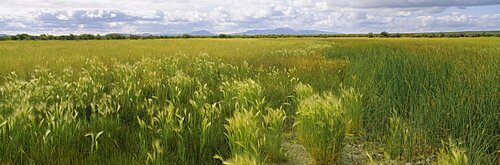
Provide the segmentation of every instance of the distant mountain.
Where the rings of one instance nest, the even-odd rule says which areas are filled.
[[[238,34],[254,35],[258,35],[275,34],[294,34],[298,33],[294,30],[290,28],[277,28],[275,29],[254,30],[250,30],[245,32],[239,33]]]
[[[0,36],[9,36],[6,34],[0,34]]]
[[[131,36],[139,36],[143,37],[152,36],[176,36],[180,34],[163,33],[136,33],[128,34],[130,33],[116,33],[122,36],[130,37]]]
[[[277,29],[273,29],[255,30],[251,30],[240,33],[236,33],[234,34],[241,35],[263,35],[276,34],[295,35],[303,35],[322,34],[338,34],[340,33],[324,31],[314,30],[296,30],[289,28],[275,28]]]
[[[217,34],[210,32],[206,30],[202,30],[200,31],[196,31],[189,33],[190,35],[197,36],[213,36],[217,35]]]
[[[342,33],[332,32],[327,31],[313,30],[301,30],[297,32],[300,34],[312,34],[310,35],[317,34],[340,34]]]
[[[140,36],[158,36],[156,34],[144,33],[136,33],[138,34],[133,34],[131,35]]]
[[[177,36],[180,34],[166,33],[163,33],[161,34],[156,35],[154,33],[153,36]]]
[[[116,34],[122,36],[129,37],[132,35],[128,33],[111,33],[107,35],[109,35]]]

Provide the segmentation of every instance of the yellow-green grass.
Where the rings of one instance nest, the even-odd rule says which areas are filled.
[[[0,141],[0,163],[115,163],[124,162],[168,164],[222,163],[212,156],[218,155],[235,161],[241,159],[263,162],[275,160],[280,155],[279,140],[265,140],[271,137],[281,137],[278,132],[268,130],[282,130],[280,122],[272,124],[264,119],[270,109],[283,109],[286,114],[286,130],[291,131],[299,103],[294,88],[299,83],[309,84],[315,91],[306,95],[313,95],[325,92],[344,97],[346,89],[351,89],[361,96],[354,99],[361,102],[351,106],[358,112],[349,116],[353,119],[344,120],[347,133],[357,133],[368,141],[385,144],[384,150],[392,157],[411,161],[415,156],[440,152],[441,141],[450,137],[464,142],[459,146],[466,154],[468,162],[474,164],[496,164],[499,147],[499,107],[500,38],[478,38],[430,39],[394,38],[388,39],[352,38],[314,39],[289,38],[285,39],[175,39],[153,40],[73,41],[0,41]],[[251,110],[259,119],[253,122],[259,126],[263,143],[271,145],[247,150],[258,151],[252,154],[243,154],[231,150],[225,126],[235,125],[228,122],[239,108]],[[316,122],[303,118],[304,122]],[[255,140],[248,144],[258,144]]]
[[[89,41],[12,41],[0,42],[0,75],[4,76],[13,71],[23,74],[28,74],[34,70],[38,66],[56,70],[61,70],[68,67],[78,68],[82,67],[86,59],[95,57],[105,62],[115,59],[122,62],[134,62],[146,57],[152,58],[156,58],[175,55],[180,53],[191,55],[197,55],[205,53],[211,56],[226,59],[230,62],[236,63],[240,63],[244,60],[255,63],[259,62],[274,63],[274,60],[268,60],[268,56],[278,50],[304,47],[319,41],[312,40],[268,39],[163,39],[161,40],[121,40],[103,41],[101,40]]]

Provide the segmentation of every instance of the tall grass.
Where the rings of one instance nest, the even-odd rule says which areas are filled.
[[[410,162],[419,157],[440,152],[441,142],[449,137],[464,142],[458,146],[460,153],[466,153],[469,164],[496,164],[498,160],[498,121],[499,38],[443,39],[354,39],[339,38],[335,39],[235,39],[219,40],[211,39],[120,41],[68,41],[26,42],[10,41],[0,43],[0,142],[0,163],[25,164],[124,164],[137,163],[160,164],[220,164],[214,155],[229,159],[225,163],[243,163],[254,164],[280,161],[283,154],[280,143],[284,132],[292,130],[291,123],[297,122],[294,128],[300,140],[318,161],[337,160],[343,144],[342,134],[355,134],[370,142],[380,143],[392,158]],[[259,134],[250,144],[260,144],[256,152],[249,150],[241,154],[232,154],[228,128],[231,132],[245,130],[238,136],[258,130]],[[235,117],[256,119],[249,125],[238,125]],[[305,134],[314,130],[316,134]]]
[[[263,116],[263,128],[265,132],[265,140],[264,149],[267,154],[268,158],[272,161],[278,162],[284,159],[284,154],[282,148],[282,142],[285,128],[285,123],[286,115],[283,109],[273,109],[269,108],[267,111],[267,115]]]
[[[321,95],[314,94],[308,97],[302,98],[299,102],[298,108],[295,120],[295,125],[298,137],[300,141],[314,158],[318,164],[337,164],[341,159],[342,151],[345,145],[343,141],[346,133],[346,124],[343,115],[343,111],[340,99],[330,93],[326,93]],[[296,90],[301,97],[309,95],[312,90],[310,87],[303,85],[298,85]]]
[[[363,134],[364,130],[363,123],[362,124],[363,116],[363,108],[361,100],[362,99],[362,95],[358,93],[351,87],[352,88],[348,88],[342,89],[341,94],[341,101],[345,110],[346,119],[347,127],[347,132],[350,133],[354,133]]]
[[[259,113],[254,114],[254,112],[247,110],[236,111],[233,117],[228,119],[228,123],[226,126],[227,133],[226,135],[229,141],[231,151],[233,159],[237,159],[241,157],[246,157],[251,158],[257,162],[258,165],[264,162],[265,158],[262,154],[263,150],[264,139],[262,137],[263,131],[258,123],[258,119]]]
[[[499,45],[488,39],[468,40],[453,40],[439,39],[417,40],[397,39],[399,40],[380,40],[364,41],[364,45],[358,44],[348,41],[342,46],[333,49],[325,55],[333,59],[349,60],[346,72],[347,77],[342,80],[345,85],[354,87],[362,94],[364,125],[367,131],[367,138],[373,141],[386,141],[388,134],[390,139],[398,133],[411,139],[390,151],[412,149],[402,158],[411,162],[412,156],[425,153],[420,151],[430,144],[436,153],[441,140],[451,136],[456,139],[461,139],[465,141],[464,147],[469,155],[471,164],[495,164],[497,159],[494,153],[499,148],[498,144],[490,139],[499,139],[498,124],[498,105],[499,95],[493,91],[498,91],[498,68],[499,64],[498,51]],[[405,127],[395,133],[397,123],[401,123]],[[394,112],[398,115],[393,117]],[[480,40],[484,42],[475,42]]]
[[[244,124],[238,127],[236,123],[250,115],[254,132],[258,142],[251,157],[260,162],[266,161],[268,157],[273,160],[281,155],[281,137],[284,130],[285,111],[267,106],[261,85],[248,74],[249,66],[234,66],[206,56],[194,57],[180,54],[176,57],[170,57],[154,60],[146,59],[133,63],[114,62],[110,67],[94,59],[88,59],[80,76],[75,81],[72,71],[68,70],[61,74],[54,74],[47,70],[37,70],[30,81],[21,80],[14,72],[9,78],[8,82],[0,88],[2,98],[0,106],[2,123],[0,137],[5,143],[0,147],[2,161],[17,163],[61,163],[65,162],[84,163],[95,163],[103,160],[116,163],[123,162],[145,162],[149,164],[216,164],[219,160],[213,159],[214,155],[228,156],[232,153],[238,153],[232,137],[239,136],[241,142],[254,142],[247,137],[247,130],[237,131],[249,126]],[[230,127],[224,133],[225,125]],[[286,72],[276,72],[279,75]]]
[[[460,148],[459,147],[456,141],[449,139],[447,143],[447,144],[443,142],[443,148],[440,149],[439,154],[437,158],[436,164],[448,165],[461,164],[468,164],[468,157],[464,150]]]

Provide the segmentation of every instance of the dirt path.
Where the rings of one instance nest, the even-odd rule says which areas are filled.
[[[285,156],[286,162],[277,163],[276,165],[311,165],[313,164],[313,160],[309,154],[303,146],[297,142],[295,137],[293,133],[286,133],[282,144],[283,151]]]
[[[293,133],[287,133],[283,141],[282,145],[285,157],[287,161],[280,163],[275,163],[278,165],[311,165],[315,164],[313,159],[303,146],[297,142],[295,137]],[[339,164],[360,165],[365,164],[368,159],[365,153],[363,144],[355,144],[360,141],[352,137],[346,137],[346,144],[343,158]]]
[[[408,162],[399,160],[389,159],[384,157],[383,152],[375,148],[380,148],[380,146],[371,144],[367,144],[362,138],[350,135],[347,135],[345,139],[345,147],[343,153],[342,160],[338,163],[341,165],[363,165],[369,163],[369,158],[367,152],[374,159],[376,164],[408,165],[424,165],[431,164],[435,159],[435,155],[430,155],[427,157],[422,157],[418,159],[413,162]],[[302,145],[297,141],[295,135],[291,132],[285,134],[282,145],[283,150],[285,157],[287,161],[279,163],[274,163],[274,165],[311,165],[315,164],[314,160]]]

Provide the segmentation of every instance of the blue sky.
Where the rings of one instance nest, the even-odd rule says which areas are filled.
[[[151,33],[155,34],[176,33],[185,33],[200,30],[207,30],[216,33],[229,33],[240,32],[253,29],[265,29],[287,27],[300,30],[309,29],[331,31],[345,33],[361,33],[386,31],[393,32],[463,31],[470,30],[500,30],[500,0],[1,0],[0,5],[0,34],[13,34],[22,33],[39,34],[46,33],[50,34],[113,33]]]

